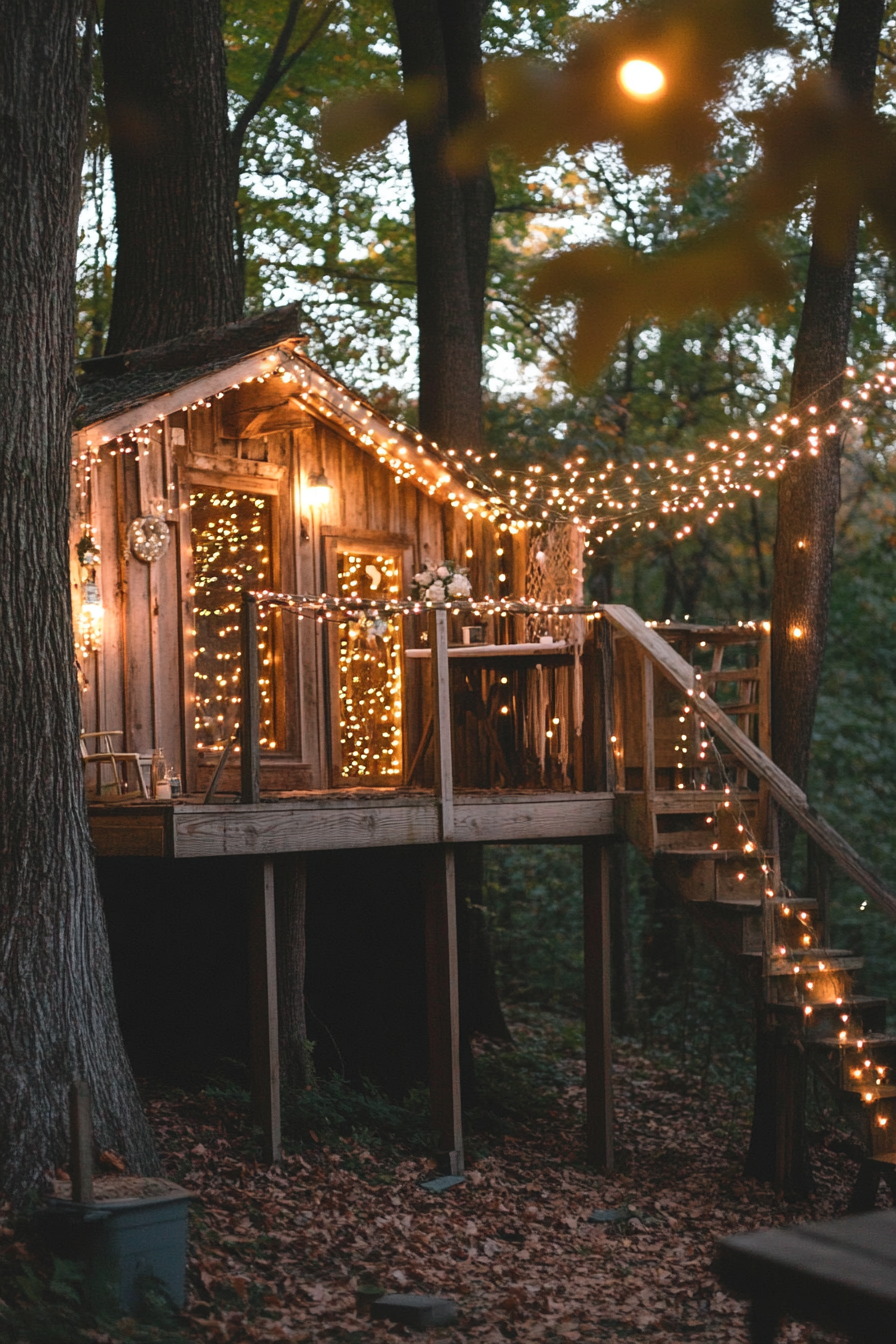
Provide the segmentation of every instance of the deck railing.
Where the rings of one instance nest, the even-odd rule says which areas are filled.
[[[609,788],[607,763],[609,683],[600,636],[600,617],[595,608],[569,604],[552,606],[547,614],[562,636],[526,640],[527,623],[536,612],[544,626],[546,613],[542,605],[506,602],[490,606],[486,627],[502,636],[501,643],[461,644],[458,639],[467,610],[481,617],[483,605],[466,602],[427,607],[411,603],[383,606],[383,614],[400,621],[404,673],[401,696],[403,763],[401,772],[386,778],[370,778],[370,784],[432,789],[443,799],[455,791],[593,792]],[[369,610],[352,613],[330,599],[288,598],[281,595],[244,593],[241,608],[241,650],[240,774],[242,801],[257,801],[260,793],[259,702],[257,635],[259,605],[273,605],[302,614],[311,609],[324,616],[324,625],[313,624],[325,640],[328,624],[369,618]],[[330,782],[338,773],[338,748],[330,744]],[[348,784],[366,784],[364,776],[344,780]],[[330,686],[332,700],[341,688]]]

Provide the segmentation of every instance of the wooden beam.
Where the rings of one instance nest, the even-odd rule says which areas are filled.
[[[431,609],[428,622],[430,646],[432,651],[431,664],[434,744],[435,758],[435,793],[440,802],[442,840],[446,842],[453,841],[455,829],[452,754],[450,684],[447,635],[447,611],[440,609]]]
[[[69,1094],[71,1199],[77,1203],[92,1203],[94,1199],[93,1174],[93,1139],[90,1088],[85,1080],[76,1080],[71,1083]]]
[[[184,859],[218,855],[265,855],[347,848],[373,848],[396,845],[432,845],[440,841],[439,803],[430,794],[390,797],[384,789],[382,800],[351,796],[349,790],[326,792],[311,797],[275,799],[253,807],[236,802],[188,803],[91,803],[89,813],[92,840],[101,855],[165,856]],[[587,837],[612,836],[617,832],[612,793],[573,794],[532,792],[517,794],[455,795],[455,842],[502,843],[557,840],[572,843]]]
[[[259,739],[260,725],[257,603],[254,594],[243,592],[240,613],[241,645],[241,702],[239,732],[240,739],[241,787],[241,802],[246,805],[260,802],[260,748]]]
[[[279,1162],[281,1155],[280,1086],[277,999],[274,869],[272,859],[260,859],[251,862],[249,904],[249,955],[251,1074],[253,1112],[263,1131],[263,1156],[268,1164]]]
[[[430,1091],[432,1118],[438,1133],[438,1148],[441,1167],[449,1174],[463,1174],[464,1164],[461,1107],[459,1045],[459,1013],[454,846],[447,844],[429,849],[426,879],[426,946]]]
[[[597,841],[586,841],[583,845],[584,964],[585,994],[586,1120],[586,1149],[588,1161],[603,1170],[612,1171],[614,1164],[611,1032],[611,963],[610,928],[609,847]]]

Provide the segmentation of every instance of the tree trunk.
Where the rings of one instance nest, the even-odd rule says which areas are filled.
[[[0,650],[0,1141],[0,1187],[16,1198],[67,1157],[69,1084],[85,1077],[93,1094],[95,1135],[99,1148],[113,1147],[138,1171],[155,1172],[157,1163],[117,1024],[106,933],[94,872],[78,746],[79,714],[69,590],[68,515],[75,264],[79,183],[90,67],[90,7],[81,0],[0,0],[0,280],[0,591],[4,621]]]
[[[475,449],[482,446],[482,341],[490,230],[495,197],[487,165],[461,179],[447,164],[449,137],[463,125],[484,118],[485,108],[481,79],[481,0],[394,0],[404,81],[430,80],[440,92],[438,107],[426,124],[409,123],[408,139],[414,195],[419,343],[419,426],[444,448]]]
[[[219,327],[239,317],[238,279],[234,254],[226,75],[219,0],[160,0],[149,7],[138,0],[106,0],[102,44],[105,96],[114,177],[118,249],[107,353],[150,346],[200,329]]]
[[[278,1012],[281,1075],[288,1086],[302,1088],[308,1085],[310,1077],[305,1007],[306,921],[306,861],[304,853],[280,857],[275,864],[275,882]]]
[[[826,636],[836,516],[840,498],[841,437],[822,434],[818,458],[807,455],[804,435],[797,431],[794,442],[801,445],[802,457],[791,460],[779,486],[772,601],[772,713],[774,761],[804,788]],[[790,407],[804,417],[810,404],[817,407],[819,424],[839,419],[843,369],[846,363],[851,323],[859,211],[843,222],[847,246],[839,256],[830,255],[820,242],[817,220],[843,211],[819,192],[804,303],[794,357]],[[883,11],[883,0],[840,0],[830,65],[846,97],[861,107],[871,107]],[[782,816],[782,846],[790,849],[793,833]]]
[[[772,599],[772,737],[774,761],[802,787],[806,786],[812,732],[827,630],[836,518],[839,503],[842,436],[822,434],[818,457],[807,454],[804,433],[796,429],[790,446],[799,446],[802,455],[788,466],[779,488]],[[812,243],[804,304],[794,356],[791,408],[805,419],[810,405],[816,407],[819,424],[839,420],[842,376],[848,353],[859,219],[857,210],[844,220],[841,207],[820,188],[816,200]],[[779,1188],[805,1194],[813,1183],[804,1133],[805,1057],[777,1031],[759,1031],[754,1115],[747,1174],[774,1181]],[[872,106],[884,0],[840,0],[830,63],[845,97],[860,107]],[[819,221],[839,217],[846,243],[837,256],[822,244]],[[782,813],[778,824],[783,870],[788,869],[795,836],[795,825]]]

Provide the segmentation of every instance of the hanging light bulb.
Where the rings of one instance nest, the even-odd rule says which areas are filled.
[[[663,94],[666,84],[666,79],[662,70],[653,62],[642,59],[631,59],[622,64],[617,73],[617,78],[621,88],[629,96],[637,101],[644,102],[654,101]]]

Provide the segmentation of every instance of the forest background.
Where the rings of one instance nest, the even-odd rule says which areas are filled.
[[[755,111],[786,94],[799,74],[828,63],[836,7],[812,0],[794,0],[776,7],[791,47],[743,64],[719,119],[720,132],[711,159],[683,185],[662,172],[631,174],[613,145],[562,154],[535,169],[499,152],[491,155],[497,202],[492,231],[485,332],[487,440],[495,467],[584,456],[589,466],[650,453],[678,458],[712,435],[760,425],[785,406],[810,247],[810,199],[776,230],[772,242],[787,262],[791,294],[774,305],[755,304],[724,315],[704,312],[673,328],[651,321],[626,329],[601,376],[584,388],[572,376],[573,307],[534,302],[529,288],[539,262],[574,243],[612,241],[644,255],[681,243],[721,218],[756,157]],[[309,353],[384,409],[414,423],[416,383],[415,266],[412,196],[404,128],[344,166],[321,152],[319,129],[323,106],[346,95],[401,86],[393,8],[380,0],[310,0],[300,8],[295,38],[309,44],[248,127],[243,146],[238,216],[248,312],[299,299],[306,315]],[[889,881],[896,881],[896,465],[892,413],[874,405],[846,443],[829,636],[813,744],[810,791],[814,804]],[[660,528],[595,547],[587,582],[592,599],[628,602],[647,618],[716,622],[763,618],[769,610],[776,499],[769,489],[682,541]],[[639,1026],[716,1069],[750,1054],[750,1015],[720,961],[631,857],[628,880]],[[581,1003],[581,936],[577,852],[498,849],[488,852],[486,896],[504,994],[520,1003],[576,1011]],[[109,317],[115,261],[114,200],[98,64],[86,160],[78,282],[78,354],[99,353]],[[486,9],[483,46],[487,58],[561,55],[580,23],[626,7],[587,0],[501,0]],[[227,0],[224,10],[232,120],[236,121],[262,78],[290,5],[262,0]],[[850,357],[867,376],[896,345],[894,260],[861,235]],[[866,955],[865,990],[896,996],[896,929],[838,875],[833,875],[832,940]],[[879,111],[896,114],[896,4],[888,8],[876,87]],[[792,882],[803,881],[797,853]]]

